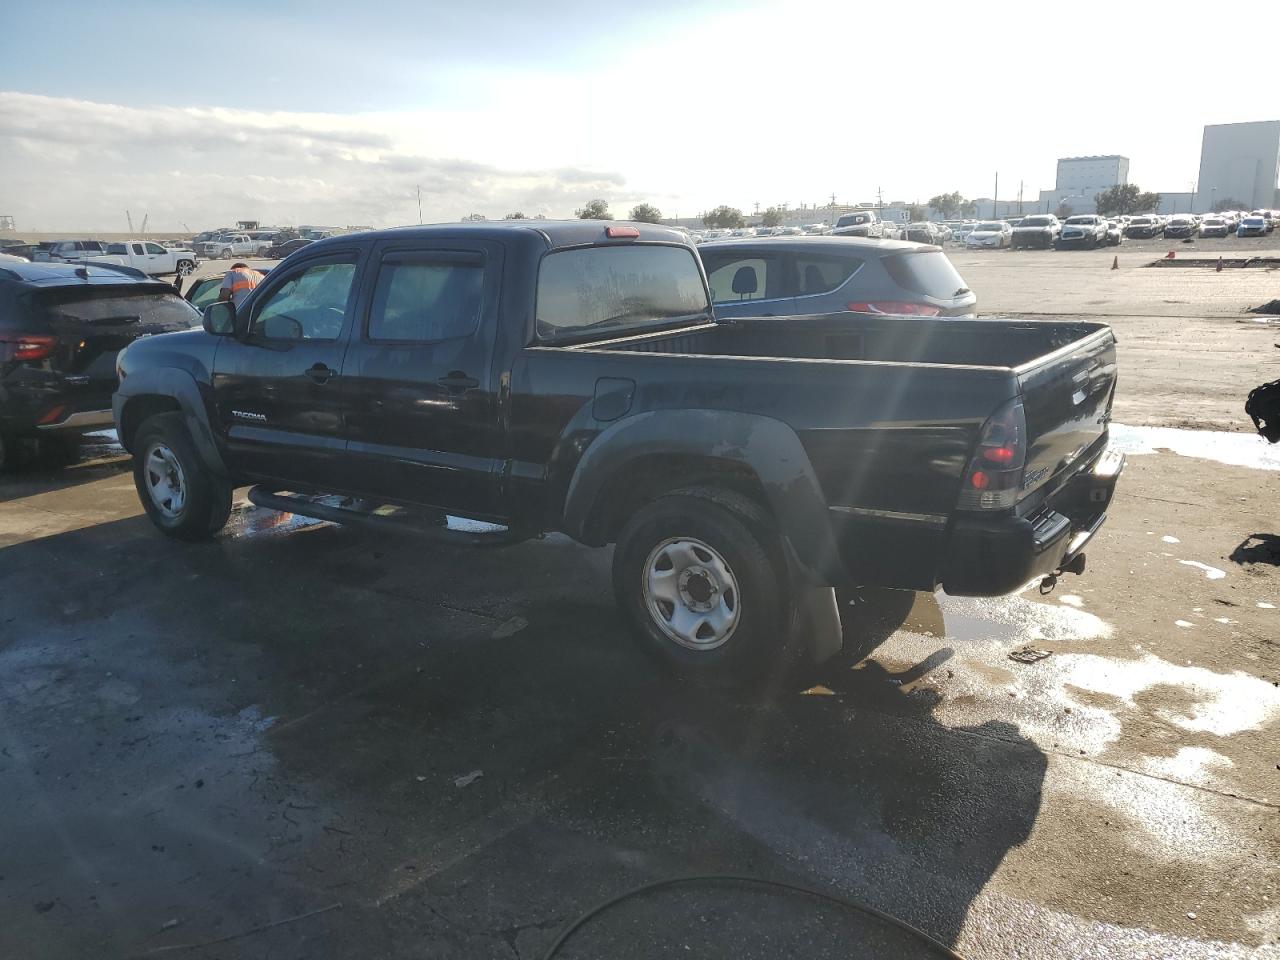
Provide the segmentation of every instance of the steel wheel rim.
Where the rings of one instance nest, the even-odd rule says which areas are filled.
[[[643,596],[646,608],[653,620],[667,637],[684,648],[704,652],[718,648],[730,640],[741,618],[741,594],[736,578],[728,564],[718,551],[696,538],[682,537],[665,540],[656,546],[648,555],[641,574]]]
[[[143,472],[146,488],[154,506],[166,518],[175,519],[180,516],[185,505],[187,490],[183,469],[176,455],[167,445],[157,442],[149,447],[144,458]]]

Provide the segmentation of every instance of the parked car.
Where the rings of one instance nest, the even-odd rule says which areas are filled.
[[[863,210],[843,215],[838,218],[834,226],[833,234],[839,236],[881,238],[884,232],[884,223],[875,211]]]
[[[1116,246],[1121,245],[1124,239],[1124,232],[1123,223],[1117,219],[1108,219],[1105,221],[1106,231],[1106,244],[1109,246]]]
[[[885,240],[906,240],[905,235],[907,231],[905,223],[899,223],[895,220],[885,220],[883,223],[883,230],[880,235],[880,239]]]
[[[1164,235],[1167,239],[1182,239],[1195,237],[1199,231],[1199,226],[1196,220],[1188,215],[1177,215],[1171,217],[1165,226]]]
[[[1073,215],[1064,221],[1055,246],[1060,249],[1076,246],[1095,248],[1107,242],[1107,224],[1105,219],[1097,215]]]
[[[931,316],[972,316],[976,310],[976,297],[941,250],[913,243],[833,236],[780,241],[754,240],[702,245],[697,249],[706,271],[717,318],[821,314],[849,311],[880,314]]]
[[[939,245],[943,242],[941,237],[934,224],[926,221],[908,223],[900,234],[905,239],[912,242]]]
[[[193,244],[193,248],[198,255],[206,259],[230,259],[236,257],[252,257],[264,255],[270,244],[264,241],[256,241],[247,234],[220,234],[209,240],[198,244]]]
[[[1126,237],[1132,239],[1152,239],[1163,235],[1163,225],[1157,217],[1149,215],[1133,217],[1127,225],[1124,232]]]
[[[1261,218],[1264,222],[1267,234],[1272,232],[1280,219],[1273,211],[1263,209],[1252,211],[1249,216],[1255,218]]]
[[[1061,231],[1061,223],[1055,215],[1031,215],[1023,218],[1017,226],[1012,227],[1011,248],[1050,248]]]
[[[842,643],[835,588],[864,584],[974,595],[1002,594],[1061,571],[1083,571],[1085,546],[1104,520],[1124,458],[1107,448],[1117,349],[1109,327],[1099,323],[837,315],[715,322],[698,252],[669,228],[602,221],[511,222],[379,230],[317,243],[284,263],[240,305],[220,301],[205,309],[204,329],[136,341],[122,355],[114,408],[119,441],[132,453],[139,500],[158,531],[181,540],[208,539],[227,522],[235,486],[254,484],[247,497],[263,508],[415,534],[431,542],[507,544],[555,530],[592,547],[613,543],[614,590],[624,618],[643,647],[678,671],[705,676],[776,676],[785,655],[828,656]],[[812,240],[776,241],[790,251]],[[355,498],[346,507],[324,494]]]
[[[972,249],[985,248],[992,248],[1001,249],[1012,245],[1013,229],[1006,221],[983,221],[975,224],[973,229],[966,234],[964,241],[966,248]]]
[[[1230,233],[1230,228],[1226,219],[1220,216],[1210,216],[1203,219],[1199,226],[1199,236],[1204,237],[1225,237]]]
[[[90,240],[59,240],[41,242],[33,254],[32,261],[37,262],[64,262],[79,261],[106,254],[105,242]]]
[[[116,352],[133,341],[159,333],[188,330],[200,323],[199,314],[179,297],[170,285],[149,279],[131,268],[80,264],[34,263],[15,259],[0,263],[0,467],[15,460],[20,447],[38,441],[72,453],[82,433],[107,428],[112,424],[111,397],[116,385]]]
[[[130,240],[121,242],[109,242],[105,244],[105,254],[90,261],[96,263],[114,263],[135,268],[150,276],[171,275],[186,276],[193,272],[199,262],[198,256],[191,249],[167,248],[151,241]]]
[[[269,259],[282,259],[314,242],[316,242],[306,238],[296,238],[272,244],[265,253],[265,257]]]
[[[1237,229],[1237,237],[1264,236],[1269,232],[1267,219],[1259,215],[1250,215],[1242,218]]]

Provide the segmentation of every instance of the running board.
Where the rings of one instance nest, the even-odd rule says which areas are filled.
[[[537,535],[507,527],[436,512],[418,512],[392,505],[374,505],[358,508],[341,505],[345,503],[369,503],[339,496],[310,497],[295,493],[286,493],[260,485],[250,488],[247,499],[256,506],[344,525],[360,525],[381,531],[408,534],[455,545],[479,547],[507,546],[530,539]]]

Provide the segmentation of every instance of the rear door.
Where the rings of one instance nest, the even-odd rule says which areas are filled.
[[[772,316],[785,316],[794,312],[794,298],[789,288],[784,255],[769,249],[761,249],[744,243],[742,247],[730,244],[720,248],[699,250],[707,275],[715,314],[719,318]]]
[[[425,504],[473,516],[497,517],[497,483],[502,439],[497,406],[498,376],[493,366],[503,262],[501,245],[495,242],[441,239],[432,241],[388,241],[377,246],[371,266],[370,295],[347,354],[344,381],[351,488],[387,498]]]
[[[868,299],[858,295],[858,277],[866,263],[862,257],[798,248],[793,252],[785,253],[784,258],[789,292],[794,293],[793,312],[797,314],[811,314],[851,310],[849,303]]]
[[[344,359],[354,314],[362,256],[357,247],[310,258],[272,275],[256,288],[240,309],[248,312],[247,333],[241,338],[225,338],[217,350],[213,380],[217,410],[233,468],[260,478],[301,481],[322,488],[341,489],[346,446],[342,402]]]

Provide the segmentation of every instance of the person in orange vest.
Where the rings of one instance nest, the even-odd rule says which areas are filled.
[[[262,281],[264,275],[242,262],[236,262],[227,272],[220,287],[219,300],[232,300],[238,309],[250,292]]]

